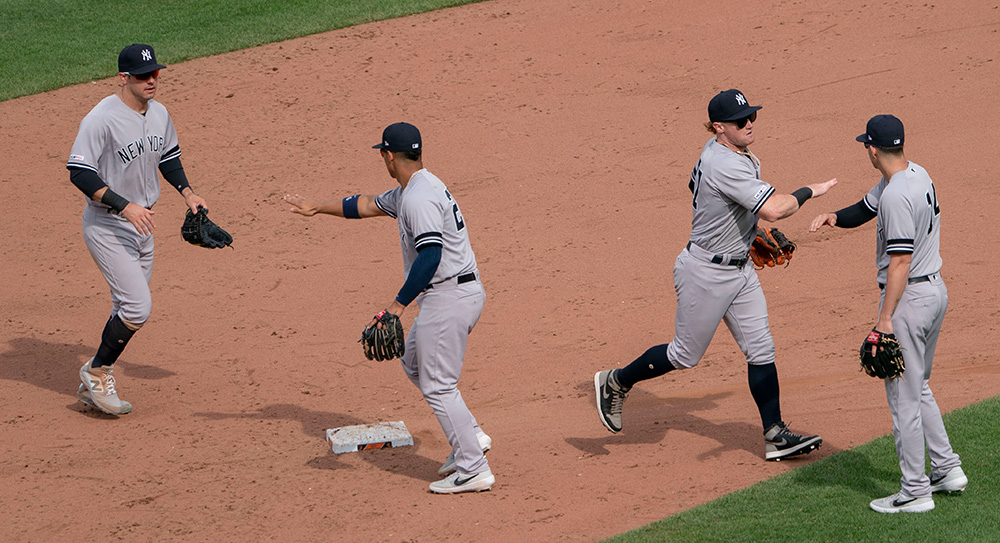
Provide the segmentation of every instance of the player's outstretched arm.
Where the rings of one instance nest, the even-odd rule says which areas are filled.
[[[773,222],[790,216],[796,212],[806,200],[823,195],[837,183],[837,178],[825,182],[813,184],[799,189],[791,194],[773,194],[757,212],[757,216],[766,221]]]
[[[293,207],[289,211],[308,217],[318,214],[326,214],[340,217],[357,218],[363,218],[381,216],[388,216],[375,203],[375,195],[359,195],[339,200],[331,200],[318,203],[298,195],[286,195],[282,199]],[[355,211],[352,205],[356,205],[356,217],[352,215]],[[347,214],[344,213],[347,208]],[[353,204],[350,200],[354,200]]]

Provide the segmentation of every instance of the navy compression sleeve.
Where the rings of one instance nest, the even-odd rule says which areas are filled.
[[[88,199],[93,197],[94,193],[103,188],[107,186],[97,173],[92,170],[80,168],[68,168],[70,171],[70,180]]]
[[[404,306],[408,306],[427,286],[435,273],[441,260],[442,246],[436,245],[425,245],[418,250],[418,254],[412,265],[406,280],[395,300]]]
[[[877,212],[871,211],[865,203],[864,198],[854,205],[846,207],[836,212],[837,220],[836,226],[844,228],[854,228],[862,225],[876,217]]]
[[[159,164],[159,169],[164,178],[176,189],[181,192],[190,186],[178,156],[172,159],[166,161]]]

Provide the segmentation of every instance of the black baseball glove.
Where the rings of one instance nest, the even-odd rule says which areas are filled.
[[[400,319],[396,315],[383,310],[373,318],[377,321],[364,329],[360,341],[363,345],[365,355],[368,359],[380,361],[403,357],[405,349],[405,338],[403,329]]]
[[[901,351],[900,344],[893,334],[886,334],[873,329],[868,335],[860,350],[860,359],[861,369],[870,376],[882,379],[897,377],[904,372],[905,366]],[[875,351],[872,355],[873,346]]]
[[[750,250],[750,256],[757,268],[770,267],[783,264],[787,266],[797,246],[776,228],[765,229],[759,226]]]
[[[208,210],[199,206],[198,213],[192,213],[188,208],[181,229],[183,239],[192,244],[210,248],[219,248],[230,246],[233,240],[230,234],[207,218]]]

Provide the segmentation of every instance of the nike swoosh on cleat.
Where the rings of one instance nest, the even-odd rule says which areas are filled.
[[[475,478],[478,474],[475,474],[470,476],[465,479],[464,480],[458,477],[456,477],[455,484],[456,486],[460,486],[467,483],[468,482]]]
[[[907,504],[916,500],[918,498],[911,498],[907,500],[903,501],[899,501],[899,498],[897,498],[893,500],[892,505],[895,507],[899,507]]]

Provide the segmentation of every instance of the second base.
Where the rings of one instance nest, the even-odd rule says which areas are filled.
[[[329,444],[333,452],[337,454],[367,450],[413,445],[413,439],[402,421],[385,422],[329,429],[325,430],[325,439]]]

